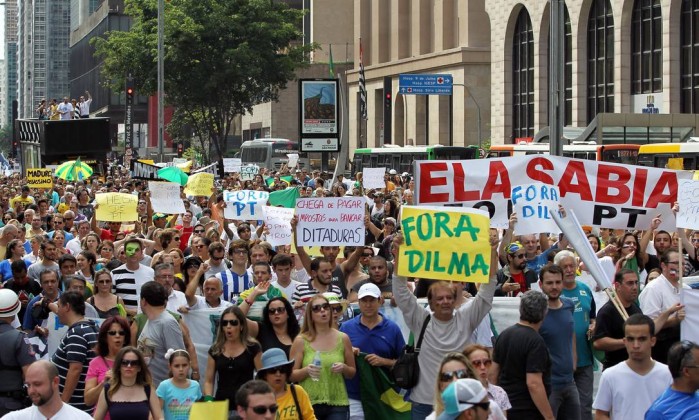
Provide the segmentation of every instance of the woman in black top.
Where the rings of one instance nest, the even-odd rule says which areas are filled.
[[[262,321],[259,322],[248,320],[248,326],[250,331],[250,335],[256,338],[260,343],[263,351],[273,348],[279,348],[285,351],[288,359],[292,342],[300,331],[300,326],[294,314],[293,308],[287,299],[283,297],[274,297],[269,300],[263,310]],[[247,315],[249,308],[249,304],[244,300],[239,306],[242,312]],[[257,295],[255,290],[248,298],[253,301]]]

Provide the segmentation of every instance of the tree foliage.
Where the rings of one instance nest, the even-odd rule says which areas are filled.
[[[173,0],[165,3],[165,81],[166,103],[175,106],[177,114],[185,117],[196,135],[214,145],[219,157],[235,116],[252,110],[253,105],[278,99],[278,94],[295,75],[296,70],[307,65],[306,58],[315,45],[301,45],[302,34],[300,30],[303,11],[288,8],[283,2],[268,0]],[[125,12],[132,17],[132,28],[126,32],[109,32],[106,37],[93,40],[97,55],[103,59],[102,71],[111,90],[123,90],[126,74],[134,77],[137,91],[147,95],[155,93],[157,85],[157,0],[125,0]]]
[[[12,144],[12,137],[11,139],[12,132],[10,126],[4,126],[0,128],[0,152],[4,153],[8,157],[11,150]]]

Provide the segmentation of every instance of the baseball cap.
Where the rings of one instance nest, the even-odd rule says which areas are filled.
[[[152,220],[154,221],[162,218],[166,218],[168,216],[162,213],[155,213],[154,215],[153,213]]]
[[[377,285],[370,283],[366,283],[361,286],[358,292],[358,299],[361,299],[367,296],[377,298],[377,299],[381,297],[381,292]]]
[[[442,393],[442,399],[444,403],[444,410],[437,420],[456,420],[462,412],[469,409],[475,405],[482,403],[487,393],[480,381],[469,378],[460,379],[450,384]]]

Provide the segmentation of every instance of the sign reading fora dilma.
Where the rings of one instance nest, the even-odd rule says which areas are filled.
[[[300,138],[309,137],[339,138],[339,87],[337,79],[299,79],[300,105]]]

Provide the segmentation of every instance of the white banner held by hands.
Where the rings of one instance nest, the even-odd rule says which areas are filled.
[[[532,183],[513,187],[511,194],[514,210],[517,215],[517,221],[514,234],[519,235],[538,234],[543,232],[552,233],[559,233],[560,231],[554,220],[550,216],[549,210],[557,212],[560,194],[558,187],[539,183]]]
[[[167,182],[149,181],[148,186],[150,193],[150,198],[152,207],[155,213],[156,212],[167,214],[181,214],[185,212],[185,208],[182,200],[180,197],[180,185],[172,182]]]
[[[676,224],[678,228],[695,229],[699,229],[699,181],[684,179],[678,180],[678,193],[679,211],[676,220]]]
[[[366,189],[382,189],[386,187],[386,184],[384,180],[384,176],[386,173],[386,168],[364,168],[363,173],[363,187]]]
[[[263,209],[265,228],[267,228],[266,239],[272,246],[289,245],[292,243],[291,221],[294,214],[294,209],[290,208],[268,206],[264,206]]]
[[[287,154],[288,160],[287,166],[288,168],[292,168],[296,167],[299,159],[299,154]]]
[[[332,198],[302,198],[297,200],[296,207],[296,213],[298,217],[297,234],[297,245],[302,246],[318,245],[323,246],[339,246],[343,245],[356,246],[364,246],[365,236],[364,218],[365,212],[365,200],[361,197],[347,197],[341,198],[336,197]]]

